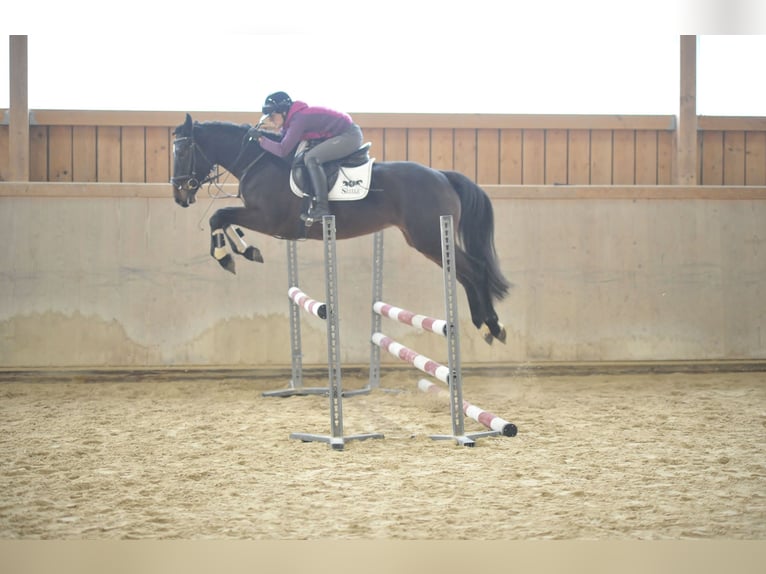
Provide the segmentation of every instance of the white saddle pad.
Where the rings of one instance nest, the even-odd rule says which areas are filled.
[[[369,161],[362,165],[355,167],[341,167],[336,181],[328,196],[330,201],[347,201],[363,199],[367,194],[369,190],[371,182],[372,168],[375,158],[371,158]],[[292,192],[299,197],[304,197],[308,195],[299,188],[294,180],[291,171],[290,180],[290,184]]]

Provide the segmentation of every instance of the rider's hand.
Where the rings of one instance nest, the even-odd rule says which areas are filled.
[[[247,139],[251,141],[259,139],[264,134],[257,126],[249,129],[246,135]]]

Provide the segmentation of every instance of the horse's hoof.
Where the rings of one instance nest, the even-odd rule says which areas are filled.
[[[236,274],[236,267],[235,262],[231,255],[232,254],[227,254],[222,258],[218,260],[219,264],[226,270],[232,273],[232,274]]]
[[[506,343],[507,335],[506,330],[504,326],[500,325],[500,330],[496,336],[495,334],[495,338],[504,344]]]
[[[243,254],[245,258],[251,261],[262,263],[265,262],[259,249],[253,246],[248,246]]]
[[[484,325],[480,328],[480,332],[482,337],[487,344],[492,345],[494,338],[494,336],[486,325]]]

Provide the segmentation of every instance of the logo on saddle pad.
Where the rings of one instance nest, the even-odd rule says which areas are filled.
[[[329,194],[329,201],[346,201],[363,199],[368,193],[371,182],[372,168],[375,158],[365,157],[362,162],[358,160],[360,151],[366,154],[369,144],[368,144],[352,155],[358,159],[354,161],[349,158],[345,158],[339,162],[330,162],[323,166],[328,180]],[[305,167],[302,163],[295,165],[291,171],[290,178],[290,187],[294,194],[301,198],[310,196],[302,190],[306,187],[308,179]]]

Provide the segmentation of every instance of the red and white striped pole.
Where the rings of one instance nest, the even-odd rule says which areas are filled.
[[[517,429],[516,425],[507,421],[464,400],[463,401],[463,408],[465,415],[480,423],[489,429],[500,432],[503,436],[512,437],[517,434]],[[418,380],[418,388],[424,392],[428,392],[449,398],[449,392],[433,383],[425,379]]]
[[[430,317],[412,312],[389,304],[381,301],[378,301],[373,304],[373,310],[378,314],[414,327],[441,335],[446,337],[447,327],[447,321]]]
[[[326,304],[313,299],[296,287],[290,287],[288,291],[288,296],[294,303],[308,312],[322,319],[327,319]]]
[[[392,355],[404,361],[408,362],[423,372],[432,376],[449,385],[449,368],[436,362],[425,356],[420,354],[415,351],[404,346],[387,336],[379,332],[372,334],[372,342],[376,345],[386,350]]]

